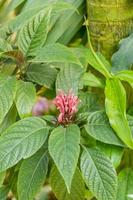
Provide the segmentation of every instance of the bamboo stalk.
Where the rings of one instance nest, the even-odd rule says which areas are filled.
[[[131,0],[87,0],[87,10],[89,27],[92,45],[98,51],[102,52],[106,57],[106,58],[110,59],[111,56],[116,49],[118,45],[119,40],[127,36],[128,36],[129,33],[133,31],[133,1]]]

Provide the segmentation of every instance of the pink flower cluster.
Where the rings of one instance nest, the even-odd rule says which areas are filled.
[[[77,106],[79,102],[79,101],[78,97],[73,94],[71,90],[68,94],[66,94],[63,92],[59,92],[59,93],[55,99],[54,102],[57,108],[60,112],[59,116],[58,117],[58,121],[60,124],[64,124],[64,125],[72,122],[74,118],[75,114],[77,111]]]

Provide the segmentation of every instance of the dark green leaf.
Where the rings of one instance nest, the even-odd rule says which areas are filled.
[[[86,183],[89,188],[94,194],[98,200],[116,200],[117,188],[117,178],[116,173],[114,169],[110,160],[102,153],[99,150],[95,149],[85,148],[84,146],[83,152],[81,156],[81,170]]]
[[[112,67],[113,71],[119,71],[131,68],[131,66],[133,63],[133,58],[132,54],[133,48],[133,34],[130,35],[130,36],[126,38],[121,40],[120,43],[120,47],[118,51],[113,55],[112,59],[113,69]]]
[[[66,93],[68,93],[71,89],[76,95],[78,92],[79,84],[81,77],[82,73],[83,75],[84,70],[83,68],[77,65],[71,64],[67,65],[69,64],[64,64],[57,76],[56,85],[56,92],[58,93],[59,90],[64,91]]]
[[[28,68],[26,75],[27,75],[27,79],[40,85],[42,85],[47,88],[53,88],[56,78],[58,72],[52,65],[42,64],[31,64]]]
[[[85,186],[80,172],[78,168],[77,168],[73,177],[71,189],[70,194],[67,192],[67,189],[64,183],[64,181],[58,171],[56,167],[53,167],[50,175],[50,184],[52,188],[52,189],[56,196],[58,200],[84,200],[85,198]]]
[[[61,63],[73,63],[81,66],[81,64],[76,56],[75,56],[71,50],[71,48],[69,48],[60,44],[56,43],[54,44],[46,45],[42,48],[41,48],[37,54],[37,56],[31,61],[36,62],[41,62],[50,63],[54,62]]]
[[[15,77],[8,77],[1,75],[0,76],[0,122],[1,124],[3,120],[6,115],[11,107],[13,103],[15,93],[16,89],[16,81]]]
[[[18,45],[20,50],[27,56],[35,56],[37,51],[43,46],[46,40],[49,28],[49,24],[51,15],[51,9],[47,10],[45,11],[47,12],[41,11],[34,17],[24,25],[20,31],[19,37],[18,40]]]
[[[97,140],[101,141],[102,142],[107,144],[111,144],[119,146],[126,146],[123,143],[117,136],[111,127],[109,123],[109,121],[107,117],[105,112],[103,111],[97,111],[90,114],[87,121],[88,121],[87,125],[85,127],[88,134]]]
[[[31,111],[36,99],[36,90],[33,84],[29,82],[25,82],[21,80],[17,82],[17,88],[15,101],[18,112],[21,118],[23,118],[27,116],[31,113]]]
[[[29,117],[31,118],[26,118],[17,122],[11,126],[4,132],[0,138],[0,171],[3,171],[11,167],[17,163],[23,158],[27,158],[33,155],[44,143],[48,135],[48,128],[46,127],[46,123],[42,119],[35,117]]]
[[[23,161],[19,171],[17,189],[18,187],[18,199],[21,200],[32,200],[35,196],[37,192],[38,192],[42,185],[45,181],[48,168],[48,159],[47,152],[43,152],[45,151],[41,149],[41,150],[31,157]]]
[[[7,200],[7,196],[9,192],[9,187],[7,186],[4,186],[0,187],[0,200]]]
[[[70,192],[72,179],[73,179],[74,172],[75,172],[78,160],[80,149],[79,142],[80,144],[80,131],[77,125],[70,125],[69,126],[65,128],[61,127],[61,126],[53,130],[50,136],[49,141],[49,150],[50,154],[54,161],[57,167],[65,182],[68,192]]]

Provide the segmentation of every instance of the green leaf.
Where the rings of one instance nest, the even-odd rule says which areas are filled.
[[[15,93],[16,89],[16,81],[15,77],[9,77],[3,76],[1,73],[0,78],[0,122],[1,124],[3,120],[6,115],[11,107],[13,103]]]
[[[128,168],[127,169],[123,169],[118,176],[118,187],[117,200],[127,200],[131,199],[129,198],[132,194],[133,195],[133,170]]]
[[[95,197],[99,200],[116,200],[117,186],[117,178],[116,173],[114,169],[110,160],[102,153],[99,150],[95,149],[85,148],[84,146],[83,152],[81,156],[81,170],[86,183],[90,190],[90,191],[94,193]]]
[[[113,66],[112,70],[115,71],[119,71],[131,68],[131,66],[133,63],[133,58],[132,54],[133,48],[133,34],[130,35],[130,36],[126,38],[121,40],[120,43],[120,47],[118,51],[112,56],[112,62]]]
[[[109,65],[107,61],[105,63],[105,59],[103,59],[103,55],[101,60],[101,56],[100,56],[94,52],[94,54],[91,50],[91,49],[83,47],[80,48],[72,48],[73,53],[79,57],[79,56],[84,59],[85,59],[86,63],[87,61],[88,63],[89,64],[95,69],[105,76],[106,77],[111,77],[111,75],[109,71],[109,67],[108,67]],[[104,62],[101,61],[104,60]]]
[[[107,117],[105,112],[103,111],[98,111],[94,112],[89,115],[87,125],[85,125],[85,128],[88,134],[97,140],[107,144],[111,144],[119,146],[126,146],[123,143],[117,136],[111,127],[109,123],[109,121]]]
[[[30,81],[34,82],[40,85],[42,85],[47,88],[53,88],[57,75],[58,71],[51,65],[43,64],[32,64],[28,67],[27,71],[26,76],[27,74],[27,79]]]
[[[27,56],[35,56],[37,51],[43,46],[46,40],[49,28],[49,24],[51,13],[51,9],[47,10],[45,11],[47,12],[41,11],[34,17],[24,25],[20,31],[19,37],[18,40],[18,45],[20,50]]]
[[[75,172],[73,177],[71,189],[70,194],[67,191],[67,189],[64,183],[64,181],[58,171],[56,167],[53,167],[50,176],[50,184],[54,193],[56,196],[58,200],[84,200],[85,198],[85,186],[79,169],[77,168]]]
[[[114,167],[116,168],[120,165],[124,150],[123,148],[116,146],[112,145],[104,144],[100,142],[98,143],[97,144],[98,148],[110,159]]]
[[[47,152],[43,152],[45,151],[41,149],[40,151],[39,151],[31,157],[23,161],[23,162],[20,168],[18,176],[18,181],[17,185],[18,197],[19,200],[32,200],[35,196],[37,192],[38,192],[42,185],[45,181],[47,173],[48,167],[48,159]]]
[[[67,93],[71,90],[76,94],[78,93],[80,78],[81,80],[81,75],[83,74],[84,70],[83,68],[77,65],[71,64],[67,65],[69,64],[63,64],[63,66],[57,76],[56,85],[56,92],[58,93],[59,90],[64,91],[66,93]]]
[[[61,63],[72,63],[82,66],[78,59],[73,53],[71,50],[71,48],[69,48],[63,45],[57,43],[53,44],[46,45],[42,48],[41,48],[37,54],[37,56],[31,61],[34,62],[39,62],[50,63],[54,62]]]
[[[69,1],[71,4],[75,9],[64,10],[64,12],[60,13],[58,11],[59,15],[58,18],[55,23],[53,27],[49,32],[46,43],[47,44],[58,42],[62,44],[68,44],[73,37],[74,37],[77,32],[82,26],[83,22],[83,18],[85,10],[84,0],[73,0]],[[77,8],[78,12],[75,11]]]
[[[2,52],[11,51],[12,49],[11,45],[5,40],[1,38],[0,39],[0,52]]]
[[[131,86],[132,88],[133,86],[133,71],[125,70],[118,72],[116,75],[120,80],[128,82]]]
[[[7,200],[7,196],[9,192],[9,187],[7,186],[4,186],[0,187],[0,200]]]
[[[80,144],[80,131],[77,125],[70,125],[69,126],[65,128],[61,127],[61,126],[53,130],[50,136],[49,141],[49,150],[50,154],[54,161],[59,171],[65,182],[68,192],[70,193],[72,179],[73,179],[74,172],[75,172],[78,160],[80,149],[79,142]]]
[[[31,111],[36,99],[36,91],[35,87],[32,83],[28,82],[25,82],[21,80],[17,82],[17,88],[15,101],[18,112],[21,118],[23,118],[27,116],[31,113]]]
[[[5,132],[5,128],[6,129],[16,121],[17,114],[17,110],[15,106],[16,105],[13,105],[5,117],[3,121],[0,125],[0,133],[1,135],[4,130]]]
[[[42,119],[35,117],[29,117],[31,118],[26,118],[17,122],[11,126],[4,132],[0,138],[0,172],[5,170],[11,167],[17,163],[23,158],[27,158],[33,155],[44,143],[45,142],[48,135],[48,128],[46,127],[46,123]]]
[[[25,1],[26,0],[12,0],[9,6],[9,11],[13,10],[14,9],[19,6],[19,5]]]
[[[4,181],[6,173],[6,171],[2,172],[0,174],[0,187],[1,187]]]
[[[112,127],[115,131],[121,140],[129,147],[133,149],[133,142],[131,132],[126,115],[126,93],[124,88],[120,81],[116,78],[112,78],[114,79],[108,79],[106,80],[105,97],[106,95],[105,104],[106,112],[108,116],[110,123]]]
[[[92,73],[91,72],[87,72],[86,74],[85,72],[82,78],[81,83],[85,86],[95,87],[104,88],[105,87],[104,82],[103,80],[97,77]]]

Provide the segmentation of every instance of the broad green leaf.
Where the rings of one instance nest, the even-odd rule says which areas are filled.
[[[125,169],[124,169],[119,173],[118,178],[118,187],[117,200],[129,200],[132,198],[128,198],[133,194],[133,170],[129,168]]]
[[[27,11],[21,13],[17,16],[10,22],[9,23],[9,27],[12,32],[13,32],[17,31],[21,28],[27,23],[29,23],[27,22],[33,18],[31,17],[35,17],[36,14],[40,12],[43,8],[42,6],[38,6],[40,7],[33,8],[29,7]]]
[[[52,63],[52,62],[59,63],[71,63],[76,64],[81,66],[81,64],[78,59],[73,53],[71,50],[71,48],[65,46],[57,43],[53,44],[46,45],[42,48],[41,48],[37,54],[37,56],[31,61],[33,62],[37,62]]]
[[[65,128],[61,126],[53,130],[50,136],[49,141],[49,150],[50,154],[54,161],[59,171],[65,182],[68,192],[70,193],[72,179],[73,179],[74,172],[75,172],[78,160],[80,149],[79,142],[80,144],[80,131],[77,125],[70,125]]]
[[[26,118],[17,122],[11,126],[4,132],[0,138],[0,172],[5,170],[11,167],[17,163],[23,158],[25,159],[33,155],[44,143],[45,142],[48,135],[48,129],[45,122],[41,119],[36,117],[29,117],[31,118]]]
[[[123,142],[119,139],[111,127],[109,123],[109,121],[107,117],[105,112],[103,111],[98,111],[94,112],[89,115],[87,125],[85,125],[85,128],[88,134],[97,140],[107,144],[111,144],[119,146],[125,146]]]
[[[0,39],[0,54],[2,52],[11,51],[12,49],[11,45],[5,40],[1,38]]]
[[[125,70],[118,72],[116,75],[120,80],[128,82],[131,86],[132,88],[133,86],[133,71]]]
[[[116,78],[112,78],[114,79],[108,79],[106,80],[105,95],[106,96],[105,103],[106,112],[109,119],[109,121],[112,127],[115,131],[116,133],[119,137],[128,147],[133,148],[133,142],[131,132],[126,115],[126,93],[124,88],[121,82]]]
[[[0,125],[0,134],[2,134],[2,132],[15,122],[17,117],[17,110],[15,106],[16,105],[13,105],[5,117],[3,121]]]
[[[25,82],[21,80],[17,82],[17,88],[15,100],[16,106],[19,114],[21,118],[23,118],[29,115],[30,115],[32,108],[36,100],[36,91],[35,87],[32,83],[28,82]]]
[[[20,50],[27,56],[35,56],[37,52],[44,44],[46,40],[49,28],[49,23],[51,15],[51,9],[47,10],[45,11],[47,12],[41,11],[34,17],[24,25],[20,31],[19,37],[18,40],[18,45]]]
[[[53,88],[57,75],[58,71],[51,65],[43,64],[31,64],[28,68],[26,73],[27,77],[28,80],[36,83],[40,85],[42,85],[47,88]]]
[[[23,162],[20,168],[18,176],[18,181],[17,185],[18,197],[19,200],[32,200],[41,187],[45,181],[47,173],[48,167],[48,159],[47,152],[43,152],[45,151],[41,149],[40,151],[39,151],[31,157],[23,161]]]
[[[120,165],[124,150],[123,148],[116,146],[112,145],[104,144],[100,142],[98,143],[97,144],[98,148],[110,159],[114,167],[116,168]]]
[[[67,189],[64,183],[64,181],[58,171],[56,167],[53,167],[50,176],[50,184],[54,193],[56,196],[58,200],[84,200],[85,198],[85,186],[79,169],[77,168],[75,172],[73,177],[71,189],[70,194],[67,191]]]
[[[123,70],[130,69],[132,64],[133,64],[133,58],[132,54],[133,48],[133,34],[130,35],[130,36],[126,38],[121,40],[120,43],[120,47],[118,51],[112,56],[112,62],[113,66],[112,70],[115,71],[119,71]]]
[[[81,75],[83,74],[84,70],[83,68],[78,65],[70,64],[63,64],[63,66],[57,76],[56,85],[56,92],[58,93],[59,90],[64,91],[66,93],[67,93],[71,90],[76,94],[78,93],[80,78],[81,80]]]
[[[12,32],[16,31],[18,30],[34,17],[41,11],[45,11],[44,12],[48,9],[52,9],[51,15],[51,19],[52,18],[50,23],[50,27],[54,27],[53,26],[59,17],[65,10],[69,10],[70,12],[71,8],[75,13],[76,8],[71,4],[66,2],[55,2],[55,0],[49,1],[51,0],[46,1],[42,0],[37,0],[39,1],[34,0],[34,3],[32,3],[32,0],[28,1],[27,2],[23,9],[21,13],[17,16],[10,22],[9,23],[9,27]],[[73,0],[76,1],[78,0]],[[29,3],[29,7],[28,5]]]
[[[6,115],[11,107],[13,103],[16,87],[16,81],[15,77],[8,77],[1,75],[0,76],[0,122],[1,124],[3,120]]]
[[[95,197],[99,200],[116,200],[117,188],[117,178],[116,173],[113,167],[111,162],[103,153],[96,149],[86,148],[84,146],[83,151],[83,152],[81,156],[81,170],[85,181],[91,192],[93,192]]]
[[[94,52],[94,53],[92,52],[90,48],[80,47],[82,48],[72,48],[73,53],[79,57],[79,56],[84,59],[87,60],[85,61],[89,63],[87,64],[89,64],[95,69],[105,76],[106,77],[111,77],[111,75],[109,71],[108,63],[107,62],[105,63],[102,62],[103,58],[103,56],[101,60],[100,57],[100,56]],[[106,63],[106,67],[105,65]]]
[[[49,32],[47,39],[46,44],[57,42],[58,42],[62,44],[68,44],[68,43],[74,36],[81,27],[83,23],[83,18],[85,10],[84,0],[72,0],[68,2],[71,3],[71,7],[72,5],[75,9],[64,10],[64,12],[60,13],[59,14],[58,21],[57,19],[53,27]],[[75,11],[77,8],[78,12]]]
[[[95,87],[104,88],[105,87],[104,82],[103,80],[97,77],[92,73],[91,72],[88,72],[84,73],[84,74],[82,78],[81,83],[82,84],[85,86]]]
[[[7,196],[9,192],[9,187],[7,186],[4,186],[0,187],[0,200],[7,200]]]

